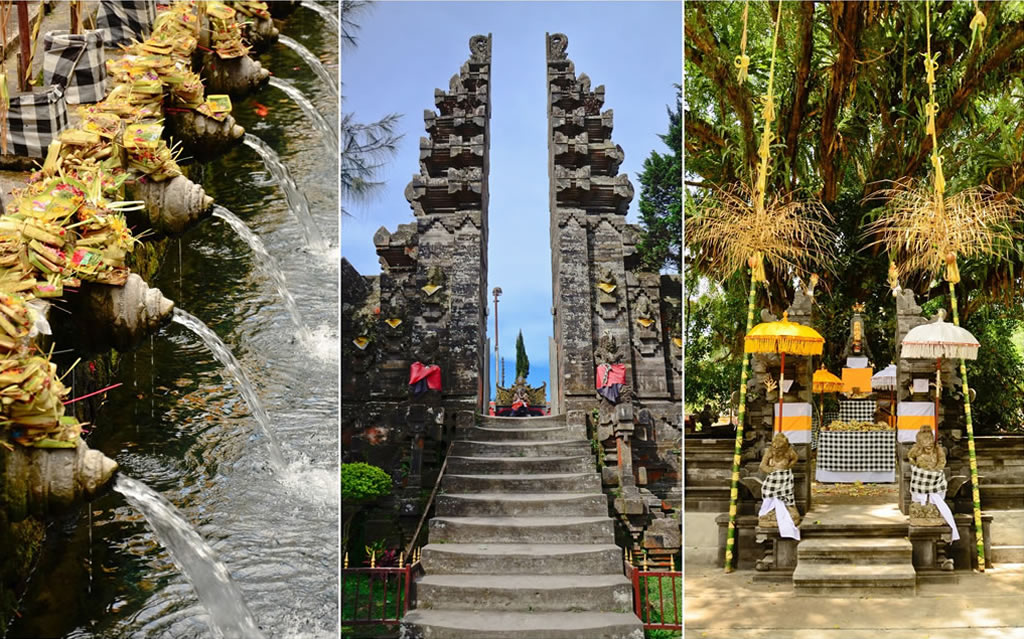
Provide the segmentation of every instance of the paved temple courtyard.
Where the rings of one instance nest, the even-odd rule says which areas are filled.
[[[754,583],[751,571],[739,571],[726,575],[720,567],[687,564],[685,572],[686,605],[684,637],[698,639],[873,639],[881,637],[904,639],[1009,639],[1024,636],[1024,564],[998,564],[983,573],[959,573],[957,583],[919,584],[915,597],[796,597],[791,584]]]

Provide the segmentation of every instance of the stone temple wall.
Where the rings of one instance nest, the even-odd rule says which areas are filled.
[[[405,535],[412,532],[437,473],[444,443],[458,416],[481,412],[488,396],[483,384],[486,366],[487,222],[488,198],[491,36],[475,35],[469,40],[470,56],[450,81],[448,90],[435,89],[435,109],[424,110],[425,137],[420,139],[419,170],[404,190],[415,220],[390,231],[382,226],[373,237],[382,270],[379,276],[364,277],[342,259],[342,415],[343,461],[366,461],[390,471],[398,488],[380,508],[369,511],[370,525],[378,531],[394,531],[395,514]],[[411,363],[438,364],[442,370],[442,393],[430,392],[413,399],[408,382]]]

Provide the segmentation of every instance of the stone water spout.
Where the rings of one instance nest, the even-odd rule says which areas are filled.
[[[127,193],[130,198],[145,201],[145,210],[131,213],[132,223],[145,225],[161,233],[172,235],[181,234],[201,219],[210,213],[214,202],[212,198],[206,195],[204,189],[184,176],[178,176],[162,182],[144,181],[134,181],[127,184]]]
[[[82,350],[96,352],[111,347],[123,352],[133,349],[170,319],[175,304],[164,296],[159,289],[150,287],[138,274],[129,274],[126,284],[120,287],[95,284],[83,285],[78,295],[70,298],[73,321],[73,326],[65,326],[55,314],[51,313],[51,320],[56,320],[53,330],[61,332],[59,342],[63,344],[67,340]]]
[[[258,52],[266,51],[269,48],[276,42],[279,36],[279,30],[274,26],[273,19],[268,17],[249,16],[245,21],[246,38],[254,50]]]
[[[33,448],[17,446],[12,450],[0,447],[0,500],[10,521],[19,521],[31,515],[43,517],[64,511],[85,500],[90,501],[100,494],[111,480],[118,467],[117,463],[100,452],[89,448],[83,441],[78,440],[76,448],[58,449]]]
[[[230,149],[234,145],[240,142],[246,130],[238,124],[232,115],[228,114],[222,122],[191,110],[167,112],[165,117],[174,138],[189,148],[193,155],[206,157],[220,154]]]
[[[203,60],[203,70],[207,94],[216,93],[246,94],[253,91],[267,82],[271,72],[249,56],[243,56],[226,60],[207,54]]]

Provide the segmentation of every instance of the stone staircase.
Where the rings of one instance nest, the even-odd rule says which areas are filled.
[[[916,572],[912,563],[912,544],[905,538],[858,536],[843,537],[826,536],[803,539],[797,547],[797,564],[793,574],[794,593],[798,595],[848,596],[852,595],[881,596],[892,594],[914,596],[916,589]]]
[[[403,637],[439,639],[643,639],[642,624],[632,612],[631,585],[622,572],[622,550],[614,544],[613,524],[583,424],[566,424],[564,416],[532,418],[479,417],[476,426],[460,433],[451,454],[429,530],[429,544],[421,550],[425,575],[416,584],[417,608],[408,612],[403,621]]]

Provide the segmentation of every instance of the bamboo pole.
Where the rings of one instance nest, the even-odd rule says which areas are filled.
[[[735,544],[738,489],[744,421],[746,409],[746,394],[749,363],[749,356],[744,352],[741,373],[741,382],[739,394],[739,404],[737,416],[737,425],[731,479],[729,516],[725,555],[725,570],[728,574],[734,569],[732,564]],[[753,325],[753,319],[756,296],[756,281],[752,273],[748,299],[746,332],[749,333]]]
[[[24,92],[30,89],[28,82],[30,71],[31,50],[30,45],[30,35],[28,9],[28,4],[27,0],[17,0],[17,13],[19,36],[18,79],[18,87],[20,92]]]
[[[968,440],[969,461],[971,477],[973,514],[977,541],[977,551],[979,572],[985,572],[985,559],[983,526],[981,516],[981,511],[978,469],[975,444],[967,373],[965,359],[960,359],[960,369],[962,384],[962,391]],[[954,325],[960,327],[958,308],[954,282],[950,279],[949,283],[950,298]]]

